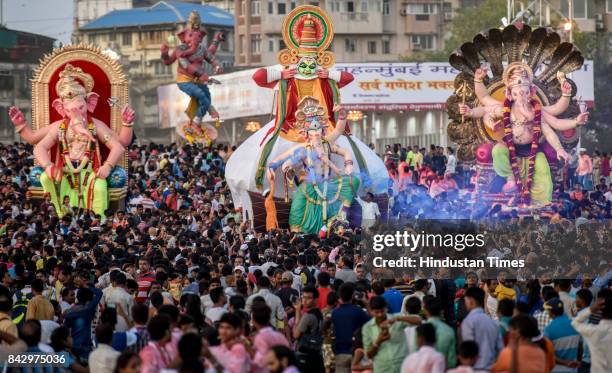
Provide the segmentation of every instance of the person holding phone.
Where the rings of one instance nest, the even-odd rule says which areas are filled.
[[[363,344],[367,357],[373,361],[373,372],[399,372],[404,359],[408,353],[408,349],[404,331],[406,327],[412,324],[419,324],[421,321],[419,317],[409,316],[404,316],[397,314],[388,314],[388,308],[387,303],[382,296],[375,296],[370,301],[370,313],[371,319],[363,325],[362,332]]]

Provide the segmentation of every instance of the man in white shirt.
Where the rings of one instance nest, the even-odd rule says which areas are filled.
[[[598,297],[591,307],[580,312],[572,322],[572,326],[584,339],[588,345],[591,357],[591,372],[612,372],[612,360],[609,356],[612,343],[612,291],[608,289],[603,289],[598,293]],[[598,313],[601,312],[602,318],[598,325],[585,323],[593,313]]]
[[[92,372],[101,373],[113,373],[115,370],[117,359],[121,353],[111,347],[113,332],[113,327],[109,324],[104,323],[97,326],[95,332],[96,340],[98,344],[96,349],[92,351],[89,357],[89,367]]]
[[[258,292],[253,294],[247,298],[245,309],[246,312],[250,314],[253,301],[256,297],[260,297],[264,299],[266,303],[271,310],[270,324],[277,329],[281,324],[285,322],[286,314],[281,299],[270,291],[270,282],[269,278],[265,276],[261,276],[257,281]]]
[[[604,193],[604,196],[607,201],[612,202],[612,186],[611,184],[608,191]]]
[[[119,262],[115,261],[112,261],[109,266],[109,271],[105,273],[101,276],[98,279],[96,286],[99,289],[104,289],[110,286],[111,284],[110,276],[113,271],[119,271],[124,274],[127,278],[131,279],[132,277],[130,275],[123,271],[121,269]]]
[[[454,151],[451,147],[447,147],[447,157],[446,172],[450,173],[451,175],[455,174],[456,170],[457,161],[455,156],[454,155]]]
[[[209,295],[214,305],[208,309],[205,314],[207,320],[214,324],[219,321],[222,315],[228,312],[225,306],[227,298],[222,287],[218,287],[211,290]]]
[[[435,350],[434,346],[436,341],[435,327],[429,323],[419,325],[416,329],[418,351],[409,355],[405,358],[400,370],[401,373],[419,373],[423,372],[434,373],[445,373],[445,358],[443,354]]]
[[[559,299],[563,302],[564,308],[565,313],[570,319],[576,316],[576,306],[575,299],[568,293],[571,289],[571,280],[567,279],[554,280],[555,288],[559,295]]]
[[[134,298],[129,294],[125,288],[127,279],[125,274],[120,271],[113,271],[110,276],[111,286],[104,289],[101,304],[105,306],[115,307],[117,310],[117,321],[116,330],[119,332],[123,332],[129,330],[129,323],[131,319],[131,312],[134,305]]]
[[[373,226],[381,215],[378,207],[377,203],[373,201],[374,197],[372,193],[368,192],[365,197],[365,200],[362,200],[358,195],[356,199],[361,206],[362,210],[362,228],[367,229]]]

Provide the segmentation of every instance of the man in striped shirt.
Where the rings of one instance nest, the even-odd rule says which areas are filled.
[[[145,258],[139,258],[139,266],[140,274],[137,281],[138,285],[138,292],[136,298],[135,297],[136,302],[144,302],[148,300],[148,296],[151,285],[151,283],[156,280],[155,276],[155,272],[152,272],[149,259]]]
[[[575,373],[580,365],[578,358],[578,352],[580,340],[580,336],[572,326],[571,321],[564,311],[563,302],[558,298],[553,298],[546,302],[544,307],[549,313],[553,320],[550,323],[544,330],[544,336],[552,341],[555,351],[555,365],[551,372],[570,372]]]

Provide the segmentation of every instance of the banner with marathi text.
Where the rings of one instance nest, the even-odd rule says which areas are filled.
[[[424,110],[443,109],[446,101],[453,92],[453,83],[458,72],[447,63],[360,63],[350,64],[335,64],[335,70],[351,73],[355,78],[354,82],[340,90],[343,106],[349,109],[394,111],[395,110]],[[577,82],[578,90],[577,96],[591,105],[594,99],[593,72],[593,61],[586,61],[582,69],[573,73],[572,79]]]

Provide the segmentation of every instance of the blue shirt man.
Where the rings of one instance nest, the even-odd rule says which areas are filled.
[[[401,309],[403,301],[403,295],[397,289],[390,287],[393,285],[391,281],[390,283],[385,283],[385,291],[382,296],[387,303],[388,307],[388,312],[392,314],[399,313],[403,311]]]
[[[464,297],[466,308],[469,312],[461,325],[461,335],[462,341],[475,341],[478,345],[479,349],[478,360],[474,366],[474,370],[489,370],[496,359],[499,353],[503,348],[503,343],[498,324],[487,315],[482,308],[485,295],[484,290],[476,287],[471,287],[466,290]]]
[[[357,306],[351,304],[350,300],[346,303],[343,301],[336,309],[332,311],[332,324],[334,328],[335,338],[334,350],[336,354],[352,354],[353,335],[357,329],[361,328],[370,318],[367,313]]]
[[[92,349],[92,335],[91,331],[93,318],[95,317],[96,310],[102,296],[102,291],[92,286],[88,288],[80,289],[77,294],[77,304],[70,309],[66,314],[64,318],[64,325],[70,329],[73,342],[73,352],[80,361],[86,361],[88,356]]]
[[[569,318],[564,312],[563,302],[558,298],[553,298],[545,303],[544,308],[550,315],[553,319],[544,330],[544,336],[551,340],[554,347],[556,364],[551,372],[578,372],[577,368],[580,364],[578,361],[578,352],[580,340],[580,336],[572,326]]]
[[[331,320],[335,335],[334,349],[335,355],[335,371],[339,373],[347,372],[351,371],[353,336],[371,317],[359,307],[352,304],[355,286],[351,283],[345,283],[340,286],[339,292],[340,294],[340,305],[332,311]]]

